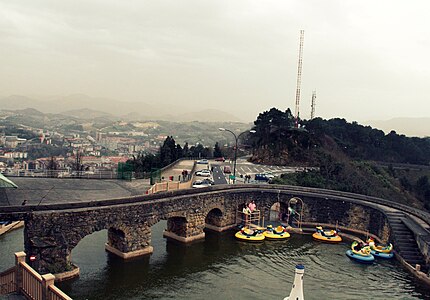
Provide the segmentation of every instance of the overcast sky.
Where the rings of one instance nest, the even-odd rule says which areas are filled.
[[[324,118],[343,117],[350,121],[363,121],[371,119],[388,119],[396,117],[430,117],[430,17],[430,0],[412,1],[283,0],[275,1],[206,0],[100,1],[78,0],[63,1],[21,0],[0,0],[0,95],[64,95],[81,93],[96,97],[105,97],[126,101],[140,101],[148,103],[181,104],[195,109],[216,108],[231,112],[246,121],[254,121],[258,113],[273,107],[283,110],[289,107],[294,111],[299,35],[301,28],[305,31],[302,84],[301,117],[309,119],[312,90],[317,90],[316,115]]]

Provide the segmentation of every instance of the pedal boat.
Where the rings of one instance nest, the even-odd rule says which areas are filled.
[[[393,252],[392,254],[393,246],[391,243],[387,245],[384,246],[380,245],[376,245],[373,239],[371,238],[370,237],[367,241],[368,244],[371,250],[371,254],[379,258],[389,259],[394,257],[394,256]]]
[[[252,230],[247,228],[243,228],[235,234],[235,237],[239,240],[249,242],[260,242],[264,240],[265,238],[264,234],[259,230]]]
[[[285,227],[280,225],[275,228],[272,227],[272,225],[269,225],[263,233],[266,239],[273,240],[282,240],[286,239],[290,237],[290,235]]]
[[[356,241],[354,241],[351,246],[351,249],[347,250],[346,253],[347,256],[361,263],[370,264],[375,260],[374,256],[371,254],[371,250],[369,246],[368,245],[361,248],[358,248],[358,244],[360,244]]]
[[[340,235],[339,237],[337,230],[324,231],[322,227],[320,226],[319,226],[315,228],[318,230],[314,233],[313,233],[312,237],[317,240],[330,243],[337,243],[342,241],[342,239]]]

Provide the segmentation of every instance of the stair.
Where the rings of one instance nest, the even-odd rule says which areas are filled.
[[[418,263],[421,267],[421,271],[425,273],[429,272],[429,267],[426,263],[424,257],[419,249],[413,233],[405,224],[402,219],[406,218],[405,214],[401,212],[386,212],[387,218],[392,231],[391,238],[393,241],[394,248],[401,257],[407,262],[414,267]]]

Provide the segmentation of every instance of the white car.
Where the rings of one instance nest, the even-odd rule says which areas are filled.
[[[209,177],[211,176],[211,171],[207,169],[203,169],[201,170],[196,172],[195,174],[196,176]]]
[[[272,179],[276,176],[274,175],[273,174],[269,172],[264,172],[266,173],[263,173],[267,178]]]
[[[201,180],[195,180],[197,181],[193,182],[192,187],[195,188],[203,188],[211,186],[211,184],[209,182]]]

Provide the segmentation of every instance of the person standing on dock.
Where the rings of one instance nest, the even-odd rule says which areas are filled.
[[[256,205],[253,199],[249,204],[248,206],[250,210],[251,213],[254,212],[255,208],[256,210]]]

